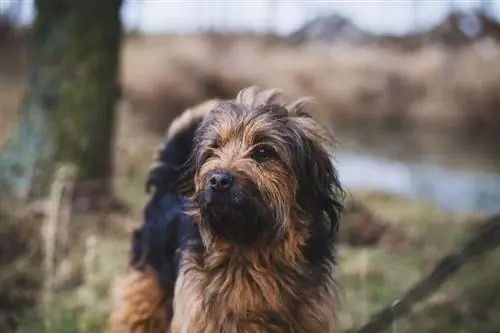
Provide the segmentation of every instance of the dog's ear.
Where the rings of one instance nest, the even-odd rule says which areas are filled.
[[[340,214],[343,209],[342,201],[344,193],[338,178],[337,171],[333,163],[334,138],[323,128],[305,111],[303,107],[306,102],[302,100],[293,104],[290,108],[290,120],[298,139],[295,144],[296,150],[295,168],[299,182],[298,199],[300,206],[316,218],[326,214],[330,224],[330,232],[333,233],[338,230]]]

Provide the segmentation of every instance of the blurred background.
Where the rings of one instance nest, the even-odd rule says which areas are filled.
[[[172,119],[186,108],[211,98],[232,98],[242,88],[253,84],[280,89],[293,98],[309,94],[319,101],[314,117],[332,130],[339,142],[336,161],[340,177],[348,192],[345,217],[339,241],[340,323],[343,329],[362,326],[377,311],[393,302],[432,270],[438,259],[458,249],[472,236],[482,218],[500,212],[500,2],[491,0],[319,1],[280,0],[214,1],[95,0],[0,0],[0,285],[0,332],[95,332],[101,329],[110,307],[114,282],[126,269],[130,233],[140,222],[145,201],[144,182],[152,157]],[[468,264],[408,315],[392,324],[392,333],[449,332],[500,333],[500,254],[497,249]]]

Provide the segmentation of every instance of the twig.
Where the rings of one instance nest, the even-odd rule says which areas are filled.
[[[86,237],[85,244],[84,267],[84,275],[85,283],[90,283],[92,279],[93,275],[95,271],[95,266],[97,255],[97,245],[98,239],[96,234],[92,233]]]
[[[393,322],[409,313],[415,305],[430,296],[456,272],[463,266],[471,260],[488,252],[500,245],[500,215],[495,215],[482,223],[475,237],[470,240],[459,250],[451,253],[445,257],[437,264],[429,275],[419,282],[401,298],[372,316],[369,322],[360,328],[348,330],[346,333],[375,333],[382,332],[391,326]]]
[[[43,240],[44,258],[44,273],[43,298],[42,305],[43,303],[44,321],[45,331],[50,332],[51,328],[50,312],[52,304],[54,272],[56,263],[56,255],[57,237],[58,223],[60,218],[60,214],[64,190],[67,185],[67,180],[70,168],[64,166],[57,170],[50,192],[47,205],[46,217],[43,224],[43,231],[42,236]]]
[[[56,178],[53,183],[50,191],[45,220],[44,220],[42,237],[44,246],[43,247],[44,251],[43,255],[44,259],[44,280],[42,301],[44,316],[44,323],[45,331],[50,331],[51,327],[51,322],[49,318],[49,315],[52,302],[54,269],[55,265],[56,239],[57,227],[63,187],[56,174]]]
[[[70,234],[69,230],[72,217],[73,200],[77,177],[78,175],[78,170],[77,166],[70,164],[66,164],[59,170],[60,174],[60,180],[64,183],[63,190],[60,200],[61,199],[59,215],[59,249],[62,255],[67,255],[69,248]]]

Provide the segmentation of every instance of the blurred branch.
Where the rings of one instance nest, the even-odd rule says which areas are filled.
[[[474,259],[494,249],[500,245],[500,215],[496,215],[481,223],[476,235],[471,239],[459,250],[451,253],[445,257],[437,264],[429,275],[419,282],[401,298],[372,316],[369,322],[359,329],[351,329],[346,333],[375,333],[382,332],[391,326],[394,321],[404,316],[410,312],[416,304],[427,298],[437,291],[440,287],[444,283],[463,266]]]
[[[64,201],[64,193],[66,188],[74,186],[73,182],[76,180],[77,168],[71,165],[65,165],[57,170],[50,192],[48,203],[48,207],[46,207],[46,215],[42,231],[44,263],[43,264],[44,273],[43,296],[42,306],[45,314],[44,319],[44,326],[47,331],[51,330],[50,310],[51,310],[54,287],[54,279],[56,260],[57,234],[60,223],[66,225],[69,223],[62,220],[60,214],[64,204],[71,205],[71,201],[67,202]]]

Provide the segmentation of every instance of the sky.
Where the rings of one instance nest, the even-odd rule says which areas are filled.
[[[437,23],[446,13],[452,1],[455,8],[469,8],[478,6],[479,0],[384,0],[275,0],[276,5],[276,17],[272,22],[275,32],[286,34],[295,30],[312,17],[319,14],[338,13],[350,18],[361,27],[376,33],[403,33],[415,27],[424,28]],[[264,31],[267,27],[268,0],[130,0],[122,9],[122,18],[126,28],[134,28],[147,33],[193,32],[202,27],[213,26],[240,30],[244,29],[258,31]],[[20,1],[24,1],[21,16],[22,23],[26,24],[30,23],[34,15],[33,0],[0,0],[0,10],[8,8],[9,4]],[[496,13],[500,15],[500,0],[490,0]],[[418,7],[414,7],[414,3],[418,3]]]

